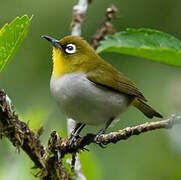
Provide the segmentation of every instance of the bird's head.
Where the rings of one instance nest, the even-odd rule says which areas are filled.
[[[71,73],[82,72],[86,72],[96,67],[99,57],[96,53],[87,42],[80,37],[76,36],[67,36],[60,40],[60,41],[48,36],[42,36],[46,39],[52,44],[53,48],[53,71],[52,75],[58,78],[65,74]]]

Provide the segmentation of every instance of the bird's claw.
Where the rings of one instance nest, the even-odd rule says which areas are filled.
[[[77,135],[73,135],[70,140],[69,144],[70,148],[74,148],[77,144],[77,139],[81,136]],[[83,148],[82,150],[84,151],[88,151],[90,150],[84,147]]]
[[[102,148],[106,148],[107,147],[102,144],[104,143],[100,143],[98,140],[98,139],[100,135],[99,134],[97,135],[96,136],[94,139],[94,142]]]
[[[73,135],[70,140],[69,146],[72,148],[76,146],[77,144],[77,140],[79,136],[77,135]]]

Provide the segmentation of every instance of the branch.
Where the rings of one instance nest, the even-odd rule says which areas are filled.
[[[160,121],[152,122],[147,122],[143,124],[136,126],[132,127],[128,127],[124,129],[120,130],[116,132],[112,132],[108,134],[101,135],[98,140],[101,143],[105,145],[109,144],[110,143],[116,143],[122,140],[125,140],[131,137],[131,136],[138,135],[142,133],[154,130],[161,129],[171,129],[174,125],[179,124],[181,124],[181,116],[172,115],[169,119]],[[89,134],[81,138],[78,146],[83,148],[84,146],[94,142],[94,139],[96,135],[92,134]]]
[[[27,124],[19,120],[17,115],[13,112],[13,106],[12,108],[10,104],[10,100],[8,97],[2,89],[0,89],[0,130],[1,136],[6,136],[12,143],[17,149],[22,148],[28,155],[35,164],[35,166],[36,166],[40,168],[45,168],[45,163],[43,159],[43,156],[45,152],[45,148],[43,146],[40,142],[39,138],[30,130]]]
[[[13,110],[13,106],[12,106],[9,98],[4,91],[5,90],[0,89],[0,133],[1,137],[5,136],[9,139],[12,144],[19,150],[21,148],[30,158],[34,163],[34,168],[39,168],[40,172],[36,175],[35,176],[40,178],[44,180],[50,179],[53,180],[61,179],[62,180],[71,180],[70,176],[61,162],[55,161],[54,160],[56,158],[49,153],[49,149],[46,149],[41,143],[39,139],[40,136],[42,132],[42,127],[36,134],[30,130],[27,124],[19,120],[18,117]]]
[[[94,36],[92,37],[91,41],[91,45],[95,50],[99,46],[99,42],[104,39],[104,36],[108,34],[114,34],[116,32],[114,26],[111,22],[111,20],[116,18],[117,11],[118,11],[116,7],[113,5],[111,5],[111,6],[107,8],[104,21],[101,23]]]
[[[143,124],[136,126],[132,127],[128,127],[124,129],[120,130],[116,132],[112,132],[108,134],[104,134],[99,137],[98,141],[103,144],[106,145],[111,144],[109,143],[114,143],[114,144],[122,140],[125,140],[135,135],[137,135],[154,130],[161,129],[171,129],[174,125],[181,124],[181,116],[172,115],[169,119],[160,121],[152,122],[147,122]],[[77,139],[77,143],[73,148],[69,146],[70,143],[69,138],[66,138],[62,140],[58,147],[57,151],[60,151],[61,155],[61,157],[64,157],[65,154],[70,153],[78,152],[81,150],[88,150],[84,147],[92,143],[95,143],[94,139],[96,135],[97,134],[88,134],[83,137],[80,137]],[[58,136],[58,134],[55,135]]]

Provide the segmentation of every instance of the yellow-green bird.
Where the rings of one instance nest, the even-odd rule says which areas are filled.
[[[75,143],[78,135],[82,129],[86,124],[95,126],[105,124],[105,125],[98,133],[94,141],[98,143],[98,137],[106,130],[113,120],[121,114],[128,106],[133,105],[149,118],[157,117],[162,118],[162,116],[152,108],[145,103],[146,99],[141,92],[137,89],[135,84],[128,78],[111,65],[102,59],[88,43],[80,37],[76,36],[67,36],[60,40],[60,41],[48,36],[42,36],[52,43],[53,49],[53,70],[50,85],[51,93],[61,110],[70,118],[74,119],[78,124],[71,142]]]

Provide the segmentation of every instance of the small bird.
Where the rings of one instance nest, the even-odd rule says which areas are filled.
[[[86,124],[95,126],[104,124],[104,127],[100,130],[95,138],[95,142],[99,144],[98,137],[105,132],[113,120],[117,117],[131,105],[137,108],[149,118],[157,117],[162,119],[162,115],[157,112],[145,103],[147,101],[143,94],[139,91],[134,83],[122,73],[101,58],[91,46],[84,40],[80,37],[76,36],[67,36],[60,40],[60,41],[45,35],[43,37],[52,43],[53,49],[53,70],[50,83],[50,89],[51,93],[61,110],[70,118],[74,119],[77,123],[77,125],[73,135],[71,143],[76,143],[76,140],[80,132]]]

